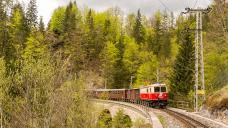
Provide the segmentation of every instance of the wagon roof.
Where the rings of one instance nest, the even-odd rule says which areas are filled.
[[[94,89],[94,91],[125,91],[127,89]]]

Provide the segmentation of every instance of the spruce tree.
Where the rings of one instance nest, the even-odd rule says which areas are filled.
[[[138,44],[140,43],[144,43],[145,39],[145,29],[142,22],[142,19],[141,14],[139,9],[136,17],[136,18],[133,35],[135,39]]]
[[[75,5],[71,2],[70,2],[66,9],[65,16],[64,27],[64,31],[67,32],[72,32],[76,27],[76,12],[75,8],[76,10],[76,5],[74,6]]]
[[[92,15],[92,10],[90,9],[87,15],[86,20],[88,26],[90,31],[92,31],[94,28],[94,19]]]
[[[95,37],[96,39],[96,33],[94,23],[94,18],[92,12],[92,10],[90,9],[87,15],[86,19],[86,23],[88,30],[86,36],[85,43],[86,41],[85,45],[86,55],[89,61],[91,61],[95,58],[97,57],[96,46],[96,42]]]
[[[162,46],[162,33],[163,35],[162,26],[162,17],[160,11],[156,12],[156,13],[154,17],[154,21],[155,19],[154,24],[154,38],[153,38],[150,40],[151,44],[150,42],[150,47],[153,51],[155,55],[159,56],[160,54],[160,53]]]
[[[38,13],[37,9],[36,0],[30,0],[30,2],[29,2],[26,14],[27,23],[30,29],[38,27],[37,26],[37,16],[38,18],[37,13]]]
[[[173,72],[170,80],[171,82],[171,92],[173,92],[173,93],[186,96],[190,91],[191,90],[193,90],[194,86],[194,60],[195,62],[194,53],[194,48],[193,39],[190,34],[189,32],[185,32],[183,36],[183,40],[180,46],[179,53],[177,56],[173,69]]]
[[[4,48],[5,41],[4,40],[4,34],[6,29],[5,28],[5,24],[6,20],[4,8],[3,2],[4,1],[0,0],[0,57],[3,56]]]
[[[39,26],[39,31],[43,34],[44,34],[45,28],[44,22],[43,21],[43,17],[40,17]]]

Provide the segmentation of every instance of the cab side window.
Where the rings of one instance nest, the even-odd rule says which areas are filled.
[[[161,92],[166,92],[166,87],[161,87]]]

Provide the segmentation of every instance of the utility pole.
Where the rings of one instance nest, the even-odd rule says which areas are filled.
[[[157,81],[158,84],[159,82],[159,68],[157,67],[156,75]]]
[[[204,73],[204,69],[203,52],[203,41],[202,24],[202,14],[205,13],[209,13],[211,9],[209,8],[203,9],[199,8],[195,9],[189,8],[185,8],[186,12],[182,12],[185,14],[189,13],[193,13],[196,14],[196,28],[195,32],[196,32],[195,51],[195,81],[194,90],[195,88],[194,97],[194,108],[195,112],[198,112],[198,96],[199,90],[198,92],[199,86],[199,58],[200,60],[200,66],[201,84],[201,88],[203,95],[203,100],[205,100],[205,88]],[[199,56],[199,30],[200,32],[200,59]]]
[[[198,31],[199,27],[198,29],[199,25],[198,23],[199,19],[199,14],[197,11],[196,16],[196,35],[195,50],[195,101],[194,99],[195,105],[195,110],[197,113],[198,109],[198,93],[197,95],[198,87],[198,76],[199,78],[198,67],[199,67],[198,64],[198,37],[199,39]]]
[[[133,85],[133,80],[134,76],[131,76],[130,81],[130,85],[129,89],[131,89]]]
[[[1,119],[1,123],[0,121],[1,125],[0,128],[3,128],[3,117],[2,106],[0,106]]]

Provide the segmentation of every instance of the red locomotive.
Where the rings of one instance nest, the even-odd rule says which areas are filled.
[[[133,102],[138,102],[143,101],[147,102],[150,106],[154,107],[155,106],[163,107],[167,105],[168,95],[168,93],[167,88],[165,84],[151,84],[153,85],[144,86],[140,88],[132,89],[99,89],[93,90],[93,97],[97,98],[101,98],[104,94],[106,95],[108,99],[113,100],[125,100]]]

